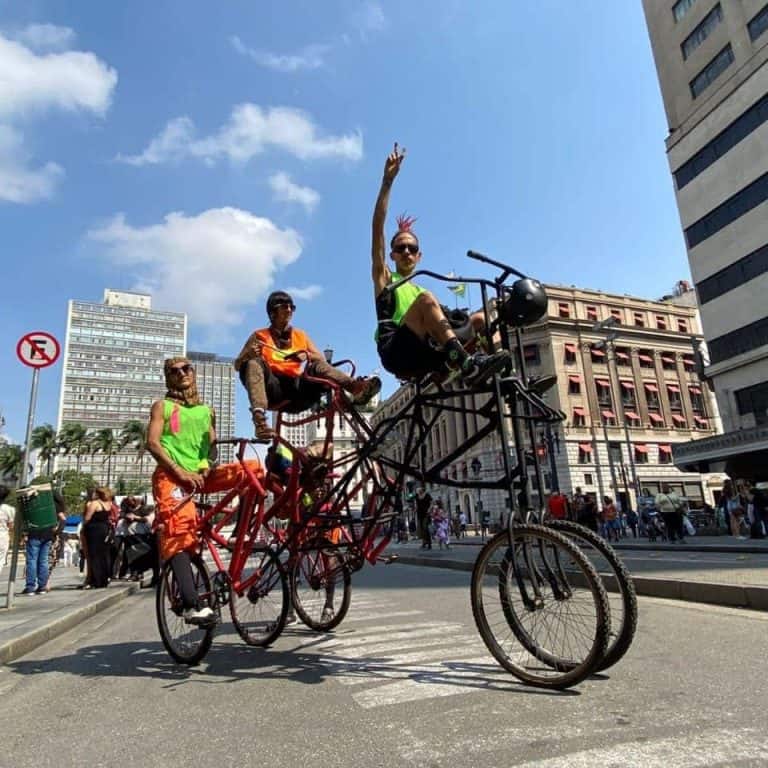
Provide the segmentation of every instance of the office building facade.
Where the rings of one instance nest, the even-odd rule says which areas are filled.
[[[675,461],[682,466],[703,469],[726,469],[729,473],[763,479],[768,453],[768,310],[763,299],[768,288],[768,3],[762,0],[642,0],[669,127],[666,148],[709,353],[706,372],[714,385],[725,434],[675,449]]]
[[[186,314],[153,310],[149,295],[106,289],[102,303],[69,300],[58,418],[58,431],[67,423],[78,422],[92,433],[111,428],[117,439],[125,423],[134,419],[147,423],[151,404],[165,393],[163,362],[166,358],[185,355],[187,332]],[[76,468],[93,475],[98,483],[109,483],[114,489],[121,485],[129,489],[138,483],[146,486],[155,462],[148,456],[138,462],[136,450],[127,448],[110,457],[101,454],[58,455],[56,466],[59,470]]]

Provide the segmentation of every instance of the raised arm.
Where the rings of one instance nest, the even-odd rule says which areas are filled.
[[[405,156],[405,148],[401,152],[395,142],[393,151],[386,160],[384,172],[373,215],[372,230],[372,277],[376,294],[377,296],[389,281],[389,271],[386,261],[386,248],[385,225],[391,187]]]

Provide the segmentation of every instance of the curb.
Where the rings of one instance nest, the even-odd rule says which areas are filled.
[[[749,585],[741,585],[684,581],[666,578],[632,575],[636,591],[639,596],[655,597],[731,607],[739,607],[768,612],[768,587]],[[439,568],[468,572],[472,571],[475,562],[464,560],[434,559],[410,555],[400,554],[396,562],[409,565]]]
[[[715,544],[684,544],[680,545],[659,543],[651,545],[645,544],[636,544],[629,542],[610,543],[614,550],[644,551],[651,552],[661,551],[684,552],[751,554],[763,554],[768,555],[768,546],[740,545],[726,546]],[[466,542],[451,540],[451,546],[470,546],[481,547],[483,543],[471,541]]]
[[[133,583],[112,591],[103,597],[69,611],[67,607],[59,609],[64,614],[33,630],[0,644],[0,664],[6,664],[29,653],[49,641],[56,638],[75,627],[82,622],[114,605],[129,596],[138,593],[141,587],[141,583]]]

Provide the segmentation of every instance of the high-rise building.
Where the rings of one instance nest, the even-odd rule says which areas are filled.
[[[666,147],[691,269],[699,299],[704,336],[708,346],[707,374],[714,387],[726,434],[675,448],[675,461],[682,466],[726,470],[733,474],[765,478],[768,454],[768,310],[763,300],[768,288],[768,38],[768,4],[762,0],[642,0],[669,127]]]
[[[79,422],[91,432],[112,429],[118,439],[121,428],[130,420],[148,421],[150,407],[165,391],[163,364],[165,358],[185,355],[187,323],[185,314],[153,310],[149,295],[106,289],[103,303],[69,300],[58,419],[58,431],[69,422]],[[78,468],[93,475],[97,481],[116,487],[122,482],[128,487],[137,482],[146,483],[155,464],[150,456],[139,462],[135,449],[126,449],[109,457],[102,453],[58,456],[57,469]]]
[[[222,438],[236,437],[235,430],[235,379],[236,375],[231,358],[220,357],[211,353],[189,351],[186,356],[195,366],[198,391],[203,401],[214,408],[216,415],[216,431],[218,436]],[[234,461],[234,446],[221,445],[218,451],[219,463],[228,463]]]

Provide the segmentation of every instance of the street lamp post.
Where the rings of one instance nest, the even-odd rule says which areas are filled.
[[[482,467],[482,465],[478,457],[476,455],[472,460],[470,465],[472,470],[473,476],[477,482],[479,481]],[[482,507],[481,490],[478,486],[476,490],[476,509],[478,520],[477,522],[480,522],[482,517]]]
[[[551,485],[552,491],[559,493],[560,491],[559,481],[555,451],[556,448],[559,455],[559,435],[553,431],[551,424],[547,423],[542,437],[546,444],[549,459],[551,478]]]

